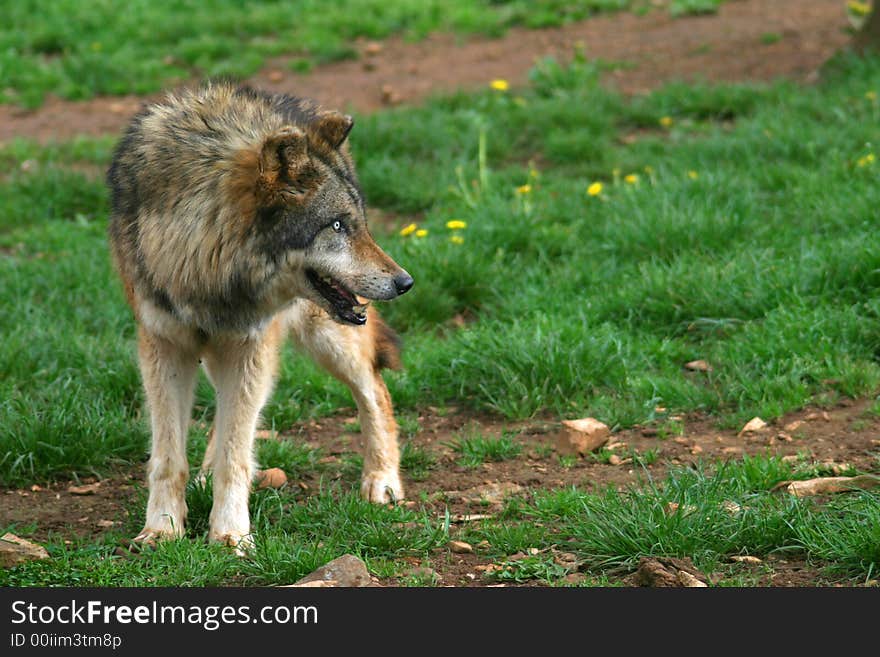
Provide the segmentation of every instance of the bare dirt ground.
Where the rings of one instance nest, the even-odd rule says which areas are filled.
[[[626,93],[643,93],[670,79],[697,79],[730,81],[767,80],[784,77],[806,82],[813,80],[822,62],[847,43],[845,4],[839,0],[742,0],[723,4],[718,14],[672,18],[666,10],[657,10],[641,16],[624,13],[607,15],[559,28],[540,30],[511,29],[502,39],[464,38],[439,34],[417,44],[394,38],[380,44],[359,43],[361,58],[320,67],[307,74],[292,73],[287,66],[290,58],[277,58],[250,81],[261,88],[315,98],[326,106],[357,113],[371,112],[392,104],[415,104],[430,95],[454,90],[484,87],[491,79],[504,78],[514,86],[526,83],[528,72],[537,59],[551,55],[566,61],[579,46],[588,57],[626,65],[607,75],[607,81]],[[145,99],[141,97],[102,97],[80,103],[51,99],[37,111],[27,111],[11,106],[0,106],[0,143],[16,137],[30,137],[44,141],[119,132]]]
[[[485,86],[490,79],[505,78],[514,86],[526,83],[528,71],[537,58],[551,54],[564,61],[580,45],[589,57],[628,64],[607,74],[607,81],[627,93],[642,93],[669,79],[766,80],[784,76],[807,84],[816,78],[820,64],[848,42],[844,4],[838,0],[745,0],[725,3],[717,15],[673,19],[660,10],[641,17],[626,14],[608,15],[562,28],[538,31],[512,30],[503,39],[460,39],[442,34],[413,45],[396,38],[372,47],[362,43],[362,58],[321,67],[306,75],[290,73],[283,58],[273,61],[251,81],[260,87],[314,97],[326,105],[369,113],[392,104],[415,104],[432,93]],[[708,418],[684,417],[682,435],[667,435],[656,427],[635,428],[612,435],[622,462],[615,466],[590,457],[563,463],[551,448],[560,425],[549,419],[510,424],[493,417],[455,411],[445,414],[427,408],[419,419],[421,430],[409,440],[431,453],[438,461],[422,481],[405,480],[410,501],[424,494],[438,516],[448,508],[454,519],[497,512],[505,494],[527,494],[529,490],[575,485],[589,489],[628,485],[647,475],[660,479],[670,464],[686,464],[768,452],[876,472],[880,438],[880,420],[866,411],[869,402],[845,400],[832,409],[806,409],[773,423],[767,431],[749,436],[717,430]],[[143,482],[142,465],[108,476],[87,496],[69,493],[70,482],[0,491],[5,522],[36,525],[34,539],[99,540],[113,527],[128,523],[127,513]],[[18,136],[47,140],[118,132],[144,99],[123,96],[73,103],[52,99],[43,108],[29,113],[9,106],[0,106],[0,142]],[[290,428],[282,437],[310,442],[329,455],[323,477],[352,478],[343,466],[345,454],[357,450],[356,434],[345,429],[346,416],[339,416]],[[517,458],[470,469],[462,467],[448,443],[469,427],[489,436],[516,429],[524,448]],[[818,569],[800,562],[778,559],[761,565],[731,564],[732,572],[748,575],[758,586],[811,586],[857,582],[829,582]],[[454,554],[444,548],[433,555],[430,564],[445,586],[486,586],[481,574],[490,563],[485,554]],[[307,495],[321,484],[317,474],[295,482]],[[657,460],[643,468],[632,461],[633,455],[655,451]],[[632,573],[619,573],[616,582],[633,585]],[[782,430],[797,419],[804,423],[795,430]],[[400,580],[388,579],[383,585],[400,584]],[[584,575],[571,572],[574,583]]]

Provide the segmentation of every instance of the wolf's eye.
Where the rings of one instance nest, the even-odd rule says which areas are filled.
[[[332,223],[332,229],[336,232],[338,233],[342,231],[342,225],[341,221],[337,220]]]

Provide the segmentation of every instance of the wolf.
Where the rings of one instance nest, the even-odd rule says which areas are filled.
[[[200,471],[214,474],[209,538],[243,550],[250,546],[249,493],[254,473],[253,444],[260,411],[272,391],[282,342],[288,337],[325,369],[349,386],[357,405],[365,441],[361,493],[367,499],[380,504],[403,499],[396,425],[390,397],[380,370],[400,366],[399,340],[370,304],[370,300],[390,300],[410,290],[414,279],[377,245],[367,227],[363,194],[347,142],[354,119],[304,98],[269,93],[228,82],[216,81],[171,93],[134,116],[116,147],[107,175],[112,207],[108,233],[112,258],[138,326],[138,357],[151,424],[151,453],[147,470],[149,492],[144,529],[134,539],[143,543],[182,535],[186,519],[185,489],[189,473],[185,446],[199,364],[216,390],[217,407],[214,428]]]

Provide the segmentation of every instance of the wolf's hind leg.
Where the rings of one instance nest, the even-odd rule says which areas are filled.
[[[213,503],[210,519],[209,539],[234,546],[240,554],[251,545],[248,503],[251,484],[254,472],[253,445],[259,413],[270,395],[277,366],[279,339],[281,335],[280,324],[277,320],[258,336],[239,337],[213,343],[205,353],[205,362],[217,393],[217,406],[212,443],[206,458],[209,467],[213,468]]]
[[[333,320],[322,310],[309,302],[298,303],[288,316],[293,340],[320,365],[350,388],[358,408],[361,428],[365,441],[364,462],[361,486],[361,496],[377,504],[403,500],[404,492],[399,473],[398,427],[394,417],[391,399],[381,373],[383,367],[399,368],[399,351],[397,337],[371,307],[366,325],[360,327],[341,324]]]
[[[196,354],[150,332],[142,327],[139,332],[138,350],[140,366],[150,414],[152,434],[151,455],[148,467],[149,495],[144,529],[134,540],[148,543],[160,538],[178,537],[183,534],[187,512],[185,493],[188,471],[186,444],[198,359]]]

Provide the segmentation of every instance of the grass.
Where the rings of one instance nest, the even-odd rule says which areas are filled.
[[[577,488],[537,490],[508,502],[504,512],[491,519],[465,526],[457,536],[479,546],[479,554],[496,565],[483,575],[488,582],[519,583],[535,580],[548,585],[566,585],[566,576],[580,569],[587,579],[580,586],[620,585],[619,575],[631,572],[642,556],[690,557],[719,586],[755,585],[760,572],[771,573],[773,557],[805,561],[828,578],[875,579],[880,565],[880,496],[870,492],[849,493],[822,504],[771,490],[779,481],[803,476],[777,457],[757,456],[734,461],[700,464],[695,468],[673,468],[661,482],[647,479],[622,491],[611,488],[591,493]],[[429,506],[409,508],[380,506],[361,501],[346,483],[332,483],[306,498],[294,489],[254,491],[251,502],[256,549],[249,559],[237,559],[227,549],[205,542],[211,495],[211,479],[205,484],[191,483],[186,494],[191,515],[186,538],[162,543],[143,557],[114,554],[118,541],[137,530],[144,496],[136,496],[123,526],[108,531],[97,544],[80,541],[65,545],[60,535],[46,544],[52,559],[0,571],[0,586],[33,585],[101,586],[177,586],[270,585],[293,582],[330,560],[348,552],[360,556],[376,576],[397,577],[404,586],[431,586],[438,583],[430,565],[450,537],[449,523]],[[761,572],[731,562],[730,557],[745,554],[767,560]],[[35,527],[1,527],[27,537]],[[408,570],[403,560],[424,566]],[[559,561],[560,553],[567,553],[573,561]]]
[[[505,434],[500,437],[494,438],[477,435],[470,435],[457,438],[451,444],[452,449],[460,455],[458,463],[462,466],[468,468],[476,468],[486,462],[507,460],[512,459],[519,455],[523,446],[514,440],[515,434]]]
[[[291,56],[289,69],[305,73],[315,64],[358,56],[356,38],[381,39],[398,33],[414,41],[436,31],[499,36],[512,26],[542,28],[584,19],[598,12],[626,10],[645,11],[651,5],[645,0],[506,0],[502,2],[459,0],[398,0],[389,3],[378,0],[341,0],[329,6],[313,1],[292,3],[276,0],[242,3],[232,0],[212,0],[205,2],[165,2],[104,0],[85,4],[71,0],[18,0],[4,7],[4,20],[0,32],[0,101],[36,108],[49,92],[68,99],[84,99],[96,95],[145,94],[194,77],[225,75],[244,78],[253,74],[272,56]],[[722,0],[673,0],[669,7],[674,15],[714,11]]]
[[[518,96],[496,91],[434,99],[424,107],[359,117],[352,144],[370,204],[393,214],[417,213],[426,237],[376,231],[383,246],[416,277],[416,289],[382,310],[404,337],[406,370],[386,375],[406,436],[419,431],[418,410],[430,406],[492,413],[506,419],[594,416],[617,428],[654,422],[662,405],[665,437],[681,433],[677,413],[701,412],[730,427],[757,415],[769,420],[814,401],[876,394],[880,388],[880,240],[874,222],[880,197],[874,128],[879,118],[880,61],[839,58],[820,85],[671,85],[630,100],[598,85],[599,65],[579,59],[567,68],[545,60],[532,73],[532,87]],[[108,260],[105,234],[107,202],[101,175],[113,140],[83,140],[44,146],[21,140],[0,148],[0,305],[0,485],[11,486],[93,474],[144,461],[148,438],[134,344],[134,324]],[[552,550],[563,537],[596,581],[648,554],[692,557],[705,570],[721,569],[731,554],[791,554],[850,576],[877,576],[877,493],[851,494],[820,504],[770,492],[779,481],[824,473],[815,466],[757,457],[722,466],[672,471],[667,479],[622,491],[539,491],[510,505],[502,517],[463,532],[474,544],[486,539],[498,560],[527,549]],[[191,522],[187,539],[163,544],[147,560],[113,557],[115,541],[138,530],[143,507],[138,499],[127,525],[110,531],[101,544],[49,542],[53,561],[0,572],[0,584],[205,585],[293,581],[343,551],[361,555],[376,572],[389,573],[399,557],[426,559],[449,539],[449,526],[426,508],[381,508],[361,502],[356,495],[359,458],[342,461],[342,478],[307,498],[295,487],[253,494],[256,558],[244,562],[203,541],[211,486],[190,486]],[[264,420],[276,429],[353,406],[348,390],[287,348]],[[285,441],[260,441],[259,464],[282,467],[290,476],[320,468],[318,452]],[[464,436],[455,444],[468,466],[517,455],[513,437]],[[198,385],[190,458],[196,466],[214,410],[213,393],[204,378]],[[497,576],[562,583],[555,563],[543,552]],[[428,455],[403,442],[404,469],[417,479],[435,465]],[[687,372],[682,365],[698,358],[713,364],[712,372]],[[454,232],[445,226],[451,218],[467,224]]]
[[[528,579],[558,580],[569,571],[554,562],[550,550],[557,548],[575,553],[589,574],[632,571],[642,556],[689,557],[707,573],[724,573],[731,556],[742,554],[763,557],[777,555],[819,564],[832,564],[828,573],[875,578],[880,561],[877,545],[879,497],[871,492],[837,498],[825,505],[771,491],[779,481],[806,477],[776,457],[745,457],[739,461],[672,469],[663,482],[647,479],[622,491],[611,488],[593,494],[576,488],[536,492],[529,498],[511,502],[504,515],[464,534],[470,542],[488,541],[492,555],[501,560],[502,569],[491,572],[492,578],[517,581]],[[519,552],[529,554],[523,559],[505,561],[504,556]]]
[[[628,100],[599,86],[597,65],[580,59],[567,68],[546,60],[532,74],[533,88],[519,97],[496,91],[435,99],[424,107],[360,117],[352,142],[369,203],[391,213],[419,212],[427,237],[381,234],[378,240],[418,281],[415,291],[382,309],[405,339],[405,371],[386,375],[406,436],[418,430],[418,408],[455,406],[519,420],[540,413],[564,417],[594,416],[618,428],[654,421],[663,406],[662,436],[681,433],[675,414],[698,411],[715,416],[721,426],[738,426],[757,414],[767,421],[808,403],[876,393],[880,379],[879,241],[872,222],[878,198],[871,126],[880,116],[873,90],[880,88],[878,60],[840,60],[820,87],[672,84],[646,96]],[[101,172],[113,140],[82,140],[44,147],[20,140],[0,149],[9,172],[0,182],[0,301],[7,310],[0,320],[0,484],[30,483],[142,460],[147,443],[132,319],[109,263],[105,234],[107,203]],[[263,413],[266,425],[283,429],[292,423],[353,406],[348,390],[286,346],[275,393]],[[197,389],[195,417],[209,423],[214,413],[213,391],[203,377]],[[713,364],[712,372],[686,372],[681,365],[699,357]],[[445,228],[453,217],[467,223],[464,229]],[[598,197],[585,192],[595,182],[603,184]],[[451,321],[458,315],[474,318],[461,327]],[[635,131],[636,141],[619,139]],[[639,182],[624,181],[634,171]]]

